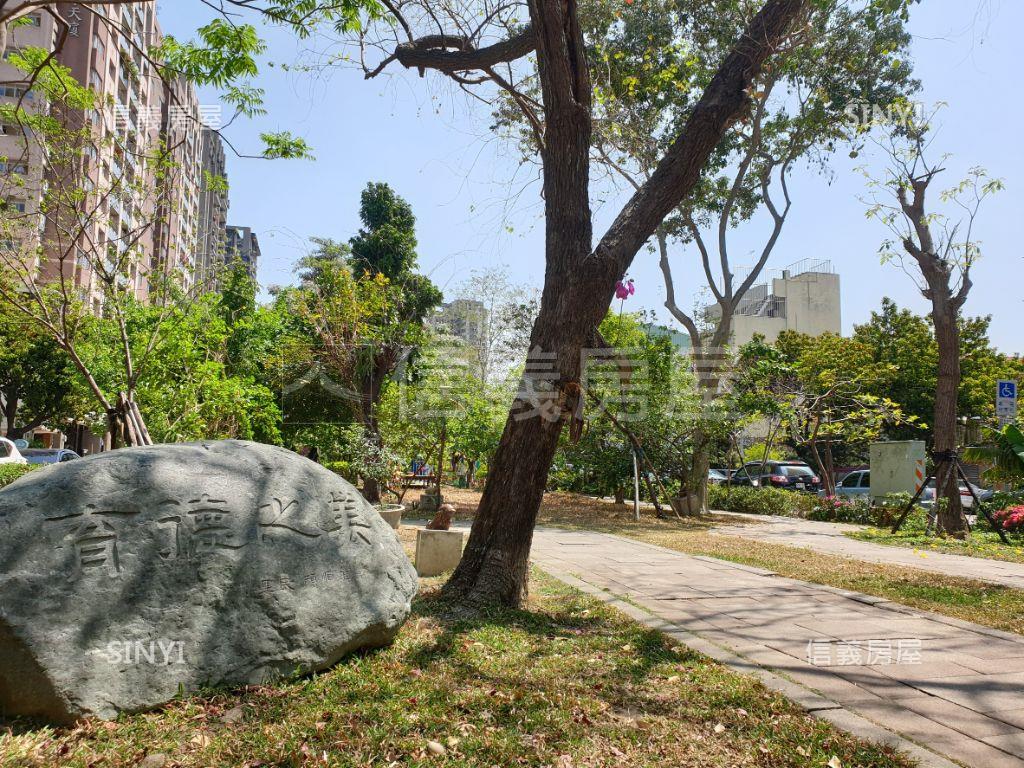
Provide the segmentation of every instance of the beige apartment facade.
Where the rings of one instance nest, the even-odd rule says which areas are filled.
[[[220,267],[225,261],[227,251],[229,196],[227,185],[226,155],[223,141],[217,132],[205,127],[202,132],[200,189],[199,194],[199,217],[196,258],[196,278],[211,288],[216,286]]]
[[[828,260],[803,260],[781,270],[781,274],[769,282],[753,286],[738,306],[733,319],[732,346],[738,347],[752,340],[755,335],[763,336],[768,343],[774,342],[781,332],[788,330],[814,336],[826,333],[841,334],[842,327],[840,278]],[[720,316],[720,309],[716,304],[706,308],[706,317],[713,320]]]

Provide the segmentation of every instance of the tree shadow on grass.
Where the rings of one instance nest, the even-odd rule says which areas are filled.
[[[668,714],[671,707],[655,698],[639,694],[654,670],[667,664],[703,663],[709,661],[689,649],[679,652],[671,641],[659,632],[615,615],[612,609],[597,605],[581,594],[565,589],[562,595],[572,602],[557,601],[558,610],[534,610],[491,607],[468,616],[464,609],[435,593],[421,596],[414,607],[414,617],[435,621],[440,631],[430,642],[412,649],[404,657],[409,664],[426,672],[441,668],[463,680],[498,691],[511,690],[530,677],[533,669],[559,652],[550,644],[568,640],[573,651],[584,650],[591,654],[621,653],[628,664],[617,662],[598,676],[602,699],[614,710],[627,701],[633,711],[649,715]],[[503,668],[500,674],[487,671],[479,661],[461,653],[470,639],[495,630],[528,636],[533,641],[522,666]],[[604,647],[610,640],[618,644],[613,648]],[[628,642],[621,646],[624,637]]]

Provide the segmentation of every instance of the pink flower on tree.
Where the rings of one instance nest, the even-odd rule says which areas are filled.
[[[623,301],[635,294],[634,280],[630,279],[624,283],[622,280],[617,282],[615,290],[615,297]]]

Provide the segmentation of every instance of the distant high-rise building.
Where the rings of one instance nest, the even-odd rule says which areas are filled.
[[[257,274],[259,258],[261,253],[257,235],[248,227],[227,225],[226,238],[225,259],[229,262],[239,260],[247,266],[250,275],[255,281]]]
[[[196,264],[197,278],[212,284],[215,280],[218,269],[224,263],[227,244],[227,218],[229,207],[229,195],[227,185],[226,159],[223,141],[216,131],[206,128],[202,132],[201,174]]]
[[[434,328],[445,331],[472,346],[479,346],[486,343],[488,323],[488,310],[482,302],[471,299],[457,299],[451,302],[446,303],[435,313],[430,322]]]
[[[840,278],[834,271],[830,261],[803,260],[782,270],[781,275],[767,283],[752,286],[737,307],[732,324],[732,344],[738,347],[752,340],[755,334],[763,336],[768,343],[774,342],[782,331],[790,330],[814,336],[828,332],[838,334],[842,332],[841,311]],[[720,317],[720,308],[716,303],[705,307],[705,317],[711,321]]]

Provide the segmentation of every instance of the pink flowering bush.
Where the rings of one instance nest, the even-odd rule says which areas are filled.
[[[865,499],[849,499],[838,496],[826,496],[816,498],[813,509],[807,514],[807,519],[832,522],[842,522],[868,524],[874,522],[870,503]]]
[[[995,513],[994,517],[998,525],[1008,532],[1024,532],[1024,505],[1012,506]]]

